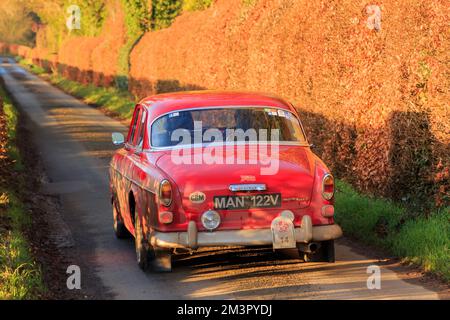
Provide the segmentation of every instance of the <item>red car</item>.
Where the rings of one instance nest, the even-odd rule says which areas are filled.
[[[171,271],[171,256],[175,249],[195,250],[201,247],[228,246],[271,246],[275,249],[296,248],[306,261],[311,260],[334,262],[334,240],[342,235],[342,230],[334,221],[334,179],[326,165],[311,151],[298,115],[293,105],[277,97],[253,93],[203,91],[154,95],[143,100],[136,106],[127,137],[113,132],[113,143],[121,147],[114,155],[110,165],[110,184],[115,233],[118,238],[134,236],[138,264],[144,270],[150,267],[157,271]]]

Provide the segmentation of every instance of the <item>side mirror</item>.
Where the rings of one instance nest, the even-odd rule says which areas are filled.
[[[112,132],[112,143],[116,146],[120,146],[124,144],[125,140],[124,135],[121,133],[114,132],[113,134]]]

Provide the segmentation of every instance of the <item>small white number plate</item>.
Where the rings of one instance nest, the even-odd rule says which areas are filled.
[[[271,227],[273,243],[273,249],[277,249],[296,248],[295,233],[293,222],[288,218],[280,216],[272,221]]]

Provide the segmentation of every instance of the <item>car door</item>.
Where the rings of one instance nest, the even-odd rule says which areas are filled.
[[[144,195],[144,191],[142,188],[143,182],[145,179],[145,173],[142,161],[142,154],[144,142],[145,126],[147,115],[146,109],[142,106],[138,105],[136,109],[135,113],[128,137],[127,138],[127,143],[125,147],[127,151],[126,160],[127,165],[125,170],[127,175],[131,180],[128,197],[128,210],[129,214],[128,221],[125,222],[130,230],[134,230],[134,212],[142,212],[141,209],[145,199]],[[132,195],[133,199],[129,199]]]
[[[135,108],[123,150],[121,152],[123,155],[118,162],[118,166],[120,169],[121,177],[120,186],[117,187],[118,196],[120,200],[119,204],[125,226],[126,225],[127,229],[133,232],[134,228],[134,217],[130,214],[132,210],[130,207],[130,192],[133,188],[133,165],[131,157],[134,153],[136,149],[135,140],[142,111],[142,107],[138,104]]]

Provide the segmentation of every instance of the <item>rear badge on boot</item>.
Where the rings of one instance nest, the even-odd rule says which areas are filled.
[[[206,200],[206,196],[203,192],[197,191],[192,193],[189,196],[189,200],[193,203],[198,204],[202,203]]]

